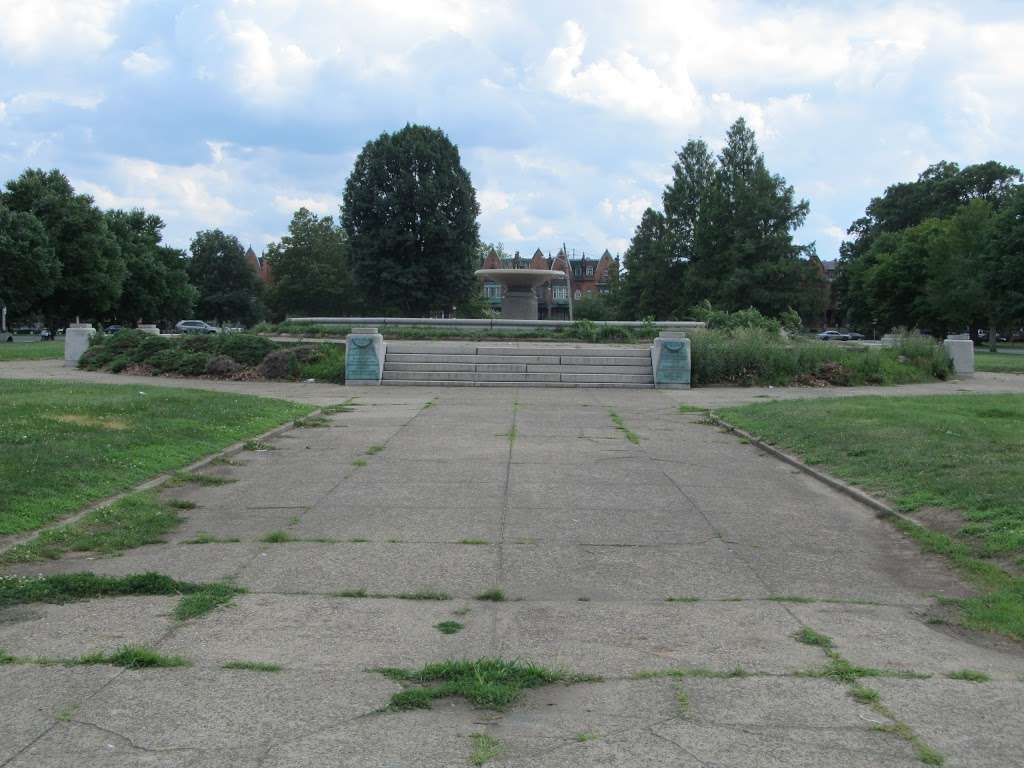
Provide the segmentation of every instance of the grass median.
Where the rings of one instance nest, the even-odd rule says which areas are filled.
[[[0,363],[8,361],[62,359],[64,355],[64,343],[62,339],[48,342],[24,342],[6,343],[0,342]]]
[[[977,371],[984,372],[1007,373],[1019,373],[1024,374],[1024,354],[1017,354],[1005,352],[997,353],[976,350],[975,357],[975,367]]]
[[[0,527],[0,535],[30,531],[69,514],[94,501],[125,490],[155,474],[176,469],[228,446],[310,413],[312,407],[284,401],[249,396],[159,387],[81,384],[58,382],[0,380]]]
[[[924,530],[900,526],[926,549],[946,555],[956,565],[986,588],[985,595],[961,603],[968,624],[1024,639],[1024,497],[1020,494],[1024,481],[1024,394],[906,397],[863,397],[766,403],[721,410],[717,413],[725,420],[837,476],[884,498],[926,525]]]

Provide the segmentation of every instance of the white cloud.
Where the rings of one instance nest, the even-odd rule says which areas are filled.
[[[830,225],[823,228],[822,233],[838,242],[841,242],[847,239],[846,229],[842,227],[834,225]]]
[[[571,19],[563,24],[563,44],[550,50],[543,69],[546,87],[554,93],[578,102],[674,125],[693,125],[700,116],[699,96],[684,67],[678,65],[663,74],[644,64],[636,55],[626,48],[619,49],[611,59],[601,58],[587,65],[582,64],[587,37],[580,25]]]
[[[33,91],[15,95],[9,103],[12,113],[31,114],[45,111],[53,105],[59,105],[84,110],[95,110],[103,101],[102,94],[79,91]]]
[[[506,239],[517,242],[525,240],[524,236],[517,225],[514,223],[507,223],[501,229],[501,236]]]
[[[0,48],[18,59],[65,58],[91,55],[106,50],[114,43],[116,36],[112,28],[119,12],[125,3],[120,0],[0,0]]]
[[[491,188],[487,189],[482,189],[477,192],[477,199],[481,209],[482,215],[490,215],[508,209],[510,205],[510,196],[505,192],[498,189]]]
[[[158,57],[152,56],[141,50],[136,50],[124,58],[121,63],[122,68],[129,72],[137,75],[146,76],[156,74],[168,68],[168,61]]]
[[[339,202],[337,198],[325,195],[319,196],[292,196],[279,194],[274,197],[274,207],[282,213],[291,215],[300,208],[305,208],[319,215],[335,215],[338,211]]]

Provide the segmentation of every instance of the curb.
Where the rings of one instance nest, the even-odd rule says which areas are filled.
[[[814,468],[795,456],[779,449],[769,444],[749,433],[725,421],[712,412],[709,412],[710,419],[716,425],[737,436],[746,440],[752,445],[848,497],[874,510],[878,519],[896,518],[919,528],[926,528],[921,523],[862,490],[828,474]]]
[[[177,472],[192,472],[208,466],[218,459],[233,456],[243,451],[246,442],[275,438],[296,428],[293,420],[263,433],[232,444],[217,452],[209,455],[176,470],[161,473],[142,482],[126,490],[91,503],[70,515],[43,527],[26,533],[13,536],[5,541],[0,538],[0,555],[4,554],[15,547],[30,541],[42,533],[76,522],[90,512],[108,507],[126,497],[133,494],[158,488],[170,481]],[[300,418],[310,418],[322,415],[322,409],[318,409]]]

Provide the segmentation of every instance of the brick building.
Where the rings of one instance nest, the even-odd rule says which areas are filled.
[[[247,263],[257,274],[264,285],[268,285],[272,282],[271,267],[265,256],[257,256],[250,244],[245,254],[245,258]]]
[[[564,245],[555,256],[546,256],[538,248],[530,259],[524,259],[517,253],[512,257],[501,258],[493,249],[487,254],[482,265],[482,269],[521,268],[561,271],[566,275],[566,279],[549,281],[536,288],[539,319],[570,319],[570,304],[587,296],[595,296],[608,292],[611,278],[618,272],[619,259],[605,250],[599,259],[589,258],[584,254],[577,258],[570,256]],[[503,288],[500,284],[484,279],[482,283],[484,295],[493,311],[500,313]]]

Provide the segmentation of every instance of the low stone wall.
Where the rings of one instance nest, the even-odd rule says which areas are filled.
[[[526,320],[492,319],[485,318],[473,319],[392,318],[388,317],[289,317],[283,322],[323,325],[362,326],[414,326],[444,328],[511,329],[553,328],[571,328],[576,324],[572,321],[560,320]],[[653,323],[653,327],[660,330],[672,330],[703,329],[706,323],[698,321],[658,321]],[[608,326],[612,327],[637,328],[651,327],[651,325],[640,321],[591,321],[598,327]]]

